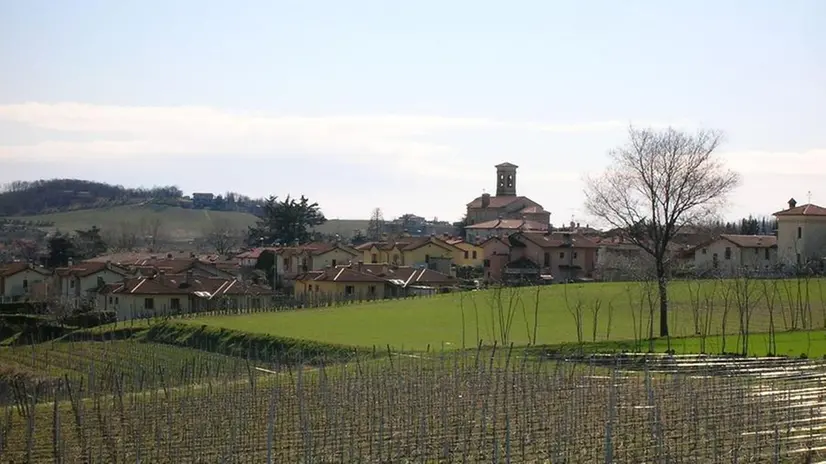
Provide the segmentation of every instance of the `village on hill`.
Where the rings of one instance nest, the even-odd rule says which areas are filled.
[[[472,289],[495,284],[518,285],[640,279],[651,260],[644,248],[619,230],[600,231],[573,221],[560,228],[551,226],[551,215],[541,204],[517,193],[517,165],[505,163],[495,166],[495,194],[485,193],[467,202],[465,219],[460,224],[434,223],[412,214],[393,221],[384,221],[378,210],[365,229],[355,231],[350,238],[324,237],[310,230],[325,221],[318,207],[303,198],[290,204],[263,203],[261,209],[278,215],[276,208],[306,208],[318,217],[298,226],[302,233],[289,237],[268,226],[266,215],[244,241],[230,223],[210,236],[215,249],[210,252],[169,251],[149,249],[113,252],[94,227],[73,237],[58,236],[50,241],[51,250],[22,259],[14,256],[0,264],[0,303],[48,303],[109,312],[118,320],[220,309],[264,308],[278,302],[295,306],[328,304],[332,302],[398,298]],[[798,205],[793,198],[784,209],[777,208],[771,221],[744,220],[740,226],[753,233],[731,233],[718,227],[698,225],[681,229],[668,244],[669,265],[673,275],[734,275],[743,270],[766,276],[783,274],[808,262],[820,270],[826,241],[826,208],[811,204]],[[194,195],[195,208],[208,208],[215,200],[214,195]]]

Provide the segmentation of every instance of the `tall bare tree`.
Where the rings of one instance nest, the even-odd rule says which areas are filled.
[[[373,241],[377,241],[381,240],[384,229],[384,220],[382,210],[377,207],[372,210],[370,219],[368,225],[367,231],[367,235],[368,239]]]
[[[610,152],[613,163],[602,174],[586,179],[586,207],[591,213],[624,233],[626,237],[653,258],[659,292],[660,336],[668,336],[668,271],[670,258],[669,247],[675,237],[686,225],[698,223],[711,217],[724,202],[726,197],[739,183],[739,176],[726,168],[714,153],[722,141],[721,131],[703,130],[690,133],[671,128],[660,131],[630,127],[628,143]]]
[[[219,219],[213,221],[209,229],[205,232],[204,237],[207,244],[217,253],[221,255],[225,255],[240,245],[243,239],[243,231],[230,221],[226,219]]]

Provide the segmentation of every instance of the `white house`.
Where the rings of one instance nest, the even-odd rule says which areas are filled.
[[[705,244],[695,247],[693,259],[694,268],[698,272],[715,272],[731,275],[741,270],[758,271],[766,272],[774,268],[777,263],[777,237],[770,235],[747,235],[721,234],[719,237]]]
[[[778,241],[778,262],[787,266],[801,265],[810,262],[818,262],[821,266],[826,255],[826,208],[811,204],[797,205],[795,199],[790,199],[787,209],[774,213],[778,223],[777,237]]]
[[[272,292],[264,287],[246,284],[236,279],[200,276],[191,271],[184,274],[169,275],[161,274],[129,278],[119,282],[104,285],[97,293],[97,308],[104,310],[115,311],[118,321],[169,314],[189,313],[221,308],[258,308],[271,304]]]
[[[106,284],[120,281],[130,275],[129,271],[113,264],[105,262],[83,262],[76,264],[70,263],[70,267],[56,268],[55,273],[55,295],[62,301],[75,303],[93,298],[96,290]]]
[[[45,290],[42,295],[38,295],[34,289],[36,285],[47,283],[51,272],[45,268],[33,266],[27,263],[17,262],[18,263],[0,264],[0,303],[12,302],[20,300],[26,297],[45,297]]]

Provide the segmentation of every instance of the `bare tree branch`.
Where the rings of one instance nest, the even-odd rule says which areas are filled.
[[[654,258],[660,295],[660,336],[668,336],[667,309],[667,272],[671,254],[668,247],[686,225],[699,223],[711,218],[723,203],[726,197],[739,183],[739,176],[726,168],[713,154],[722,142],[722,133],[714,130],[700,130],[692,134],[672,128],[659,131],[629,127],[629,143],[609,153],[613,162],[609,168],[599,176],[586,179],[586,207],[591,213],[622,232],[624,236]]]

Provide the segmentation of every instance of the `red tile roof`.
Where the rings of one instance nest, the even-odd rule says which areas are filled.
[[[10,277],[24,271],[29,270],[45,275],[51,274],[51,272],[43,268],[34,267],[28,263],[24,262],[14,262],[10,263],[0,264],[0,277]]]
[[[85,261],[68,267],[63,267],[55,269],[55,273],[59,276],[66,277],[70,276],[79,277],[85,277],[107,270],[117,273],[124,276],[128,274],[127,270],[110,263],[102,262]]]
[[[467,226],[466,229],[475,230],[530,230],[541,231],[548,230],[549,226],[535,221],[519,219],[497,219]]]
[[[772,235],[745,235],[723,234],[719,237],[724,239],[742,248],[771,248],[777,246],[777,237]]]
[[[570,245],[575,248],[598,248],[598,244],[584,236],[579,234],[552,233],[523,232],[509,236],[510,239],[518,241],[524,239],[529,241],[542,248],[556,248]]]
[[[269,293],[268,289],[255,285],[245,284],[235,279],[227,279],[211,277],[189,276],[185,274],[171,275],[164,274],[151,277],[141,277],[127,279],[119,283],[105,285],[101,291],[105,293],[145,295],[194,295],[212,298],[224,295],[262,294]]]
[[[805,204],[799,206],[774,213],[774,216],[826,216],[826,208],[821,207],[813,204]]]
[[[492,208],[494,209],[506,207],[519,200],[530,200],[523,196],[490,196],[488,208]],[[482,196],[479,196],[471,202],[467,204],[468,208],[482,209]]]

